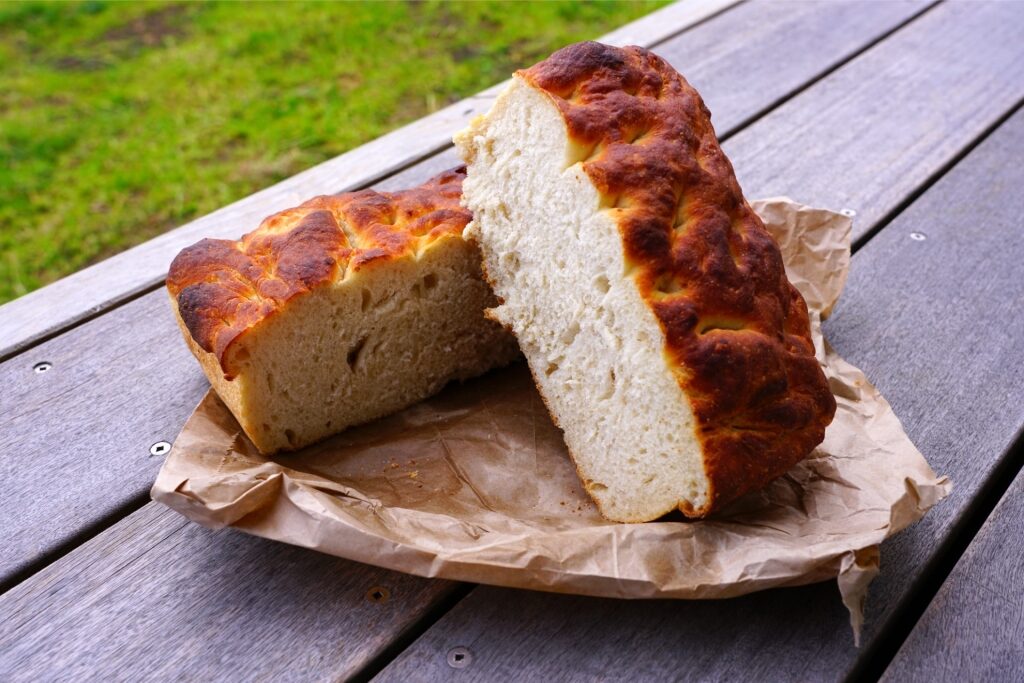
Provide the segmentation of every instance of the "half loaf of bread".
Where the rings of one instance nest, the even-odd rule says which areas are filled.
[[[463,202],[475,214],[466,234],[481,244],[485,272],[502,304],[490,314],[514,331],[551,413],[561,429],[585,487],[607,519],[626,522],[648,521],[677,508],[689,517],[700,517],[783,474],[821,442],[836,406],[813,350],[806,304],[786,277],[779,248],[745,200],[712,128],[709,113],[697,92],[664,60],[639,47],[621,49],[591,42],[568,46],[530,69],[519,71],[488,113],[455,138],[468,169]]]
[[[414,189],[387,194],[370,190],[318,198],[265,219],[258,229],[237,241],[205,239],[182,251],[171,265],[167,285],[183,334],[214,388],[254,444],[264,453],[296,449],[346,428],[391,413],[433,394],[451,380],[468,378],[509,362],[519,354],[513,337],[483,314],[496,301],[481,276],[479,249],[461,237],[471,214],[459,205],[463,168],[443,174]]]

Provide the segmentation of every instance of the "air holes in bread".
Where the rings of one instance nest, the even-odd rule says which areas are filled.
[[[371,304],[372,300],[372,295],[369,289],[363,288],[361,294],[361,311],[366,312],[369,308]]]
[[[598,291],[602,293],[607,293],[610,289],[610,283],[608,277],[602,275],[595,278],[595,286]]]
[[[424,289],[428,290],[432,289],[437,286],[438,282],[438,276],[434,273],[429,273],[422,279]]]
[[[295,432],[290,429],[285,429],[285,435],[287,440],[290,446],[295,447],[297,444],[297,436]]]
[[[367,339],[364,337],[351,348],[347,355],[347,362],[351,370],[354,372],[359,361],[360,355],[362,350],[365,346]]]
[[[580,326],[578,321],[573,321],[569,326],[562,334],[559,341],[566,345],[571,345],[576,338],[580,331]]]
[[[607,380],[601,394],[598,398],[598,400],[603,401],[610,399],[614,395],[616,387],[616,377],[614,369],[610,369],[609,371]]]
[[[502,266],[507,269],[514,272],[520,269],[520,259],[517,252],[509,252],[501,255]]]

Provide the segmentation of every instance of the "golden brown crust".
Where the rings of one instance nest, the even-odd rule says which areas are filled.
[[[236,241],[205,239],[183,250],[171,264],[166,286],[176,301],[182,321],[199,347],[215,355],[228,379],[234,375],[227,349],[248,330],[277,312],[293,297],[338,280],[369,265],[417,255],[441,235],[460,235],[472,215],[459,205],[465,169],[461,167],[443,173],[413,189],[390,193],[365,190],[316,198],[265,219],[257,229]]]
[[[821,442],[837,407],[813,350],[806,304],[786,278],[780,250],[745,199],[712,128],[709,113],[698,93],[665,61],[641,47],[617,48],[591,42],[568,46],[517,76],[549,95],[562,114],[583,167],[617,221],[632,277],[666,333],[666,350],[695,414],[711,487],[708,506],[683,512],[699,517],[783,474]]]

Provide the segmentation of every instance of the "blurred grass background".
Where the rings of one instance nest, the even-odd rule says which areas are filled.
[[[658,0],[621,2],[170,3],[166,2],[0,3],[0,304],[256,191],[508,77],[513,69],[531,64],[565,43],[595,37],[666,4]],[[240,233],[256,226],[239,226]]]

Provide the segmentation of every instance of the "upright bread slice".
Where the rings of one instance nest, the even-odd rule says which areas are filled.
[[[663,60],[638,46],[621,49],[590,42],[569,46],[529,69],[518,72],[487,115],[476,120],[454,140],[469,168],[462,201],[475,214],[466,235],[480,242],[486,274],[502,304],[490,313],[515,332],[540,390],[565,437],[585,487],[606,518],[625,522],[650,521],[676,508],[698,518],[783,474],[821,442],[836,406],[814,352],[805,302],[785,276],[780,250],[743,197],[699,94]]]
[[[351,426],[394,412],[434,393],[451,380],[471,377],[513,360],[519,352],[511,335],[484,316],[484,309],[496,301],[481,277],[479,250],[460,236],[471,215],[458,205],[464,169],[444,173],[416,189],[384,194],[370,190],[318,198],[270,217],[239,241],[204,240],[182,251],[171,265],[167,286],[184,335],[213,386],[254,444],[264,453],[296,449]]]

